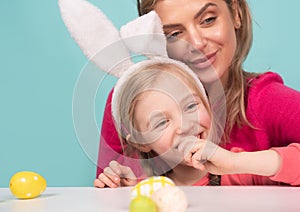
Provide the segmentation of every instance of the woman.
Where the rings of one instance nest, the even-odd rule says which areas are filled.
[[[143,14],[153,10],[157,12],[161,19],[164,31],[168,38],[169,56],[183,61],[191,68],[204,83],[209,94],[214,92],[215,77],[211,77],[209,70],[213,68],[223,85],[226,98],[226,122],[222,145],[226,149],[238,148],[248,151],[266,150],[272,147],[282,147],[283,152],[290,143],[300,143],[300,135],[299,131],[300,125],[300,93],[284,85],[280,76],[274,73],[252,74],[243,70],[242,65],[250,49],[252,41],[252,32],[250,11],[245,0],[190,0],[187,5],[186,0],[143,0],[140,4],[140,13]],[[110,104],[112,92],[107,100],[101,134],[97,175],[103,172],[102,168],[107,167],[110,161],[122,158],[122,148],[112,120]],[[192,53],[187,56],[177,49],[178,40],[184,40],[194,48],[188,52],[196,52],[196,59],[191,57]],[[300,156],[294,159],[296,168],[300,163]],[[134,173],[138,175],[139,167],[131,167]],[[285,167],[281,167],[284,172],[290,172]],[[188,48],[184,46],[183,50]]]

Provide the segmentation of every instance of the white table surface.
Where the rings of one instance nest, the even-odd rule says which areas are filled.
[[[240,186],[223,186],[221,187],[180,187],[186,194],[189,204],[187,211],[204,212],[213,211],[224,212],[228,211],[233,212],[243,212],[247,211],[256,212],[260,211],[264,212],[268,211],[277,212],[300,212],[300,187],[286,187]],[[129,211],[130,197],[130,187],[111,189],[108,188],[102,189],[90,187],[48,187],[42,195],[34,199],[24,200],[20,200],[14,197],[10,192],[8,188],[0,188],[0,212],[59,212],[63,211],[74,212],[94,212],[107,211],[111,212],[120,211]]]

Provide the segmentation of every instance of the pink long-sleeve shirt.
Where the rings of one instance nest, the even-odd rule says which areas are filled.
[[[278,152],[282,159],[281,169],[273,176],[267,180],[281,182],[293,185],[300,185],[300,105],[300,92],[285,86],[281,77],[277,73],[267,72],[253,79],[249,79],[250,85],[246,90],[246,115],[251,124],[255,126],[255,129],[244,125],[242,128],[234,127],[230,135],[230,142],[223,147],[229,150],[234,147],[241,148],[246,151],[255,151],[264,150],[272,148]],[[100,138],[100,142],[98,160],[97,176],[103,172],[103,168],[108,166],[110,160],[116,160],[131,167],[137,176],[142,175],[142,169],[136,164],[127,164],[123,156],[119,138],[113,123],[111,112],[111,103],[112,91],[109,95],[105,108]],[[261,180],[254,181],[253,179],[242,181],[230,181],[222,183],[226,185],[235,184],[234,182],[238,182],[243,185],[263,184],[267,181]],[[222,180],[226,179],[225,175]]]
[[[300,186],[299,166],[300,160],[299,154],[300,156],[300,144],[294,143],[287,147],[283,147],[271,148],[279,154],[282,160],[282,164],[280,170],[273,176],[269,177],[250,174],[230,174],[222,175],[220,185],[226,186],[233,185],[287,185]],[[202,178],[192,186],[205,186],[209,185],[209,176],[208,174]],[[241,149],[238,151],[242,151]]]

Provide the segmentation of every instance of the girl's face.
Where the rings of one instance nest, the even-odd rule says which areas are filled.
[[[170,57],[183,61],[192,68],[203,82],[210,82],[220,78],[223,85],[226,85],[229,67],[232,61],[236,48],[236,38],[235,29],[239,27],[239,15],[233,18],[224,0],[188,0],[160,0],[154,8],[160,17],[163,24],[163,30],[167,36],[168,46],[168,53]]]
[[[135,122],[139,132],[142,134],[144,145],[147,146],[148,150],[152,150],[159,155],[166,153],[171,150],[176,150],[181,141],[188,136],[194,136],[203,139],[207,138],[211,123],[210,116],[199,96],[190,88],[184,84],[183,80],[179,79],[173,75],[164,73],[159,78],[151,90],[146,91],[139,95],[134,114]]]

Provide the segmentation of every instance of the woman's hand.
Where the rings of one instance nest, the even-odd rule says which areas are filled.
[[[207,171],[213,174],[219,174],[217,175],[228,174],[235,172],[235,167],[234,163],[235,159],[235,153],[229,151],[222,148],[208,140],[199,139],[194,137],[184,141],[179,145],[178,149],[183,152],[184,156],[186,162],[191,164],[194,168]]]
[[[103,173],[101,173],[98,177],[98,179],[95,179],[94,184],[95,187],[103,188],[107,186],[111,188],[114,188],[122,186],[132,186],[136,184],[137,182],[136,177],[130,167],[121,165],[116,161],[112,161],[108,164],[110,165],[104,169]]]
[[[235,172],[235,153],[229,151],[207,140],[200,140],[199,138],[199,142],[195,145],[195,152],[192,157],[192,163],[194,167],[202,170],[206,170],[210,173],[219,175],[226,174],[230,174]]]
[[[271,176],[277,173],[281,165],[281,157],[273,150],[267,150],[252,152],[247,152],[241,151],[237,152],[229,151],[207,140],[199,139],[188,139],[187,142],[183,142],[179,145],[178,149],[184,153],[184,157],[187,162],[192,164],[194,168],[207,171],[210,173],[219,175],[226,174],[253,174],[265,176]]]

